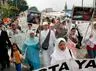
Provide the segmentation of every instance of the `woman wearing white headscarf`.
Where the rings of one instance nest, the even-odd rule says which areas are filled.
[[[66,45],[66,40],[63,38],[58,38],[56,41],[56,42],[53,54],[51,56],[52,59],[51,62],[52,65],[59,62],[59,61],[64,60],[68,60],[73,58],[74,60],[75,58],[72,51],[67,48]]]

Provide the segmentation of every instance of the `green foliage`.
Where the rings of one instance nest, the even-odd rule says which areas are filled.
[[[20,12],[27,10],[28,8],[27,4],[25,0],[13,0],[13,5],[14,5],[19,9],[19,13]]]
[[[6,4],[0,5],[0,11],[4,12],[3,13],[2,16],[2,18],[9,17],[13,17],[20,13],[21,12],[27,10],[28,8],[27,4],[25,0],[8,0],[8,3]]]
[[[29,9],[32,13],[33,12],[39,13],[39,9],[38,11],[37,7],[34,6]]]
[[[11,17],[9,16],[14,14],[14,13],[18,11],[18,10],[15,6],[11,6],[8,4],[4,5],[2,5],[0,6],[0,10],[3,12],[2,17],[2,18],[7,17]]]

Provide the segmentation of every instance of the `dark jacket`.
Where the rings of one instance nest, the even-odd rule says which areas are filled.
[[[0,38],[0,48],[3,48],[1,46],[4,46],[8,44],[9,47],[11,47],[11,43],[8,36],[7,32],[2,30],[1,33]]]
[[[7,54],[8,54],[7,46],[8,44],[8,47],[11,47],[11,43],[8,37],[8,36],[7,32],[2,30],[0,36],[0,59],[2,55],[3,56]]]

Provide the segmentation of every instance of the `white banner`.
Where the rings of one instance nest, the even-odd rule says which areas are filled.
[[[96,71],[96,59],[78,59],[76,60],[68,60],[60,61],[60,62],[55,64],[51,66],[45,67],[34,71]]]

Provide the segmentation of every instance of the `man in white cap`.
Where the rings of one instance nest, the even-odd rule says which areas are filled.
[[[43,22],[43,30],[41,31],[40,38],[40,43],[42,47],[42,52],[43,62],[42,60],[43,66],[49,66],[51,61],[51,59],[50,55],[52,54],[54,45],[55,44],[56,36],[55,38],[55,33],[51,30],[50,29],[49,31],[48,22]]]

